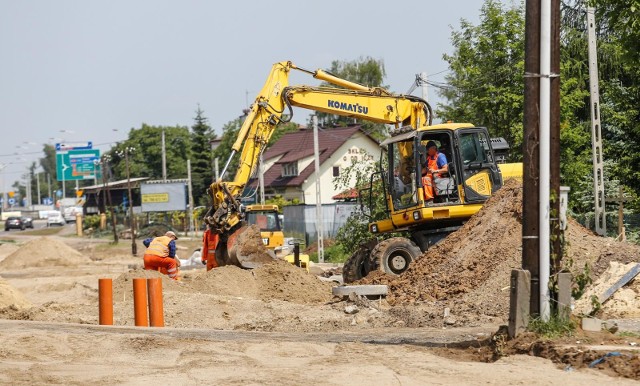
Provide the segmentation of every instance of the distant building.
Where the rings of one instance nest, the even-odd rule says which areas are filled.
[[[265,167],[264,179],[265,183],[265,197],[268,198],[279,195],[288,200],[296,199],[305,204],[316,204],[316,195],[313,135],[313,129],[302,129],[301,130],[283,135],[278,141],[265,151],[263,156]],[[334,196],[346,189],[334,189],[334,179],[344,174],[347,168],[353,164],[361,164],[365,162],[373,162],[379,158],[380,150],[378,142],[362,130],[361,126],[351,126],[347,127],[321,129],[318,134],[320,158],[321,203],[326,204],[335,202]],[[248,187],[255,189],[258,184],[257,179],[252,179]],[[355,185],[355,179],[352,175],[350,186]]]

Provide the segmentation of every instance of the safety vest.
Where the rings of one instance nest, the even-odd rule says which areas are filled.
[[[427,171],[430,170],[437,170],[439,169],[437,165],[437,160],[439,156],[439,152],[436,152],[436,153],[433,157],[429,156],[427,158],[428,163],[427,164]],[[433,176],[436,177],[441,177],[440,173],[434,173]]]
[[[163,257],[169,257],[169,244],[172,240],[172,238],[165,236],[161,236],[153,239],[148,248],[146,249],[145,254],[153,255]]]

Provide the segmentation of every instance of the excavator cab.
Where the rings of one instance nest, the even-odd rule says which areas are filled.
[[[250,225],[256,224],[260,229],[261,236],[263,243],[268,249],[273,250],[284,245],[284,237],[278,211],[278,205],[250,205],[246,207],[246,214],[245,221]]]

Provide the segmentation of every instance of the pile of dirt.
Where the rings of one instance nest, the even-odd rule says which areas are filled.
[[[19,310],[31,307],[31,303],[25,298],[23,294],[16,289],[3,279],[0,279],[0,310],[9,307],[15,310]]]
[[[5,243],[1,244],[0,245],[0,261],[4,260],[7,256],[18,250],[19,247],[15,244],[13,243],[9,243],[3,244]]]
[[[522,243],[522,184],[516,180],[508,180],[502,188],[485,203],[484,207],[461,228],[423,254],[421,258],[415,261],[405,273],[399,276],[392,276],[378,273],[361,281],[362,284],[387,284],[389,288],[388,302],[396,306],[419,303],[431,308],[432,312],[441,314],[444,308],[448,306],[457,319],[456,325],[466,324],[483,316],[498,317],[506,321],[508,315],[510,274],[512,269],[521,267]],[[640,247],[631,244],[616,242],[612,239],[599,237],[572,220],[566,235],[568,257],[565,262],[575,274],[583,272],[585,262],[592,266],[591,274],[594,279],[603,271],[602,267],[610,261],[632,261],[640,255]]]
[[[10,270],[31,267],[68,266],[76,266],[89,263],[91,260],[63,242],[56,240],[58,239],[47,237],[42,237],[37,239],[32,240],[21,246],[14,252],[7,256],[4,260],[0,262],[0,267],[6,270]]]
[[[195,277],[191,285],[194,290],[204,293],[265,300],[265,301],[274,299],[303,304],[316,303],[325,303],[331,299],[331,284],[323,282],[313,275],[284,261],[278,260],[252,270],[244,270],[234,266],[224,266],[201,274]]]
[[[113,280],[113,298],[114,302],[129,301],[133,298],[133,278],[161,278],[163,291],[183,291],[188,290],[187,286],[170,278],[166,275],[154,270],[146,270],[139,268],[141,269],[134,269],[122,274]]]

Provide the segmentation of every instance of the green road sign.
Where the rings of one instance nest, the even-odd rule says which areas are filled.
[[[57,180],[62,181],[92,179],[100,177],[100,165],[95,163],[100,160],[100,153],[99,149],[87,149],[85,150],[73,150],[58,152],[56,154]]]

